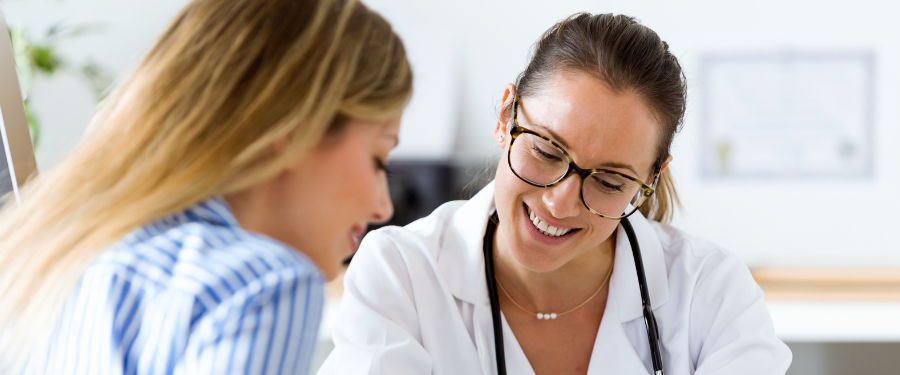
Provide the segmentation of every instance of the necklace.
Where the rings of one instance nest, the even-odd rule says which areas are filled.
[[[513,299],[511,297],[496,277],[495,278],[499,287],[510,301],[517,307],[523,311],[531,315],[535,315],[540,320],[554,320],[558,317],[568,314],[582,307],[592,300],[603,288],[609,279],[613,268],[612,264],[603,282],[597,290],[586,300],[577,306],[567,311],[560,313],[535,313],[528,310],[521,306]]]

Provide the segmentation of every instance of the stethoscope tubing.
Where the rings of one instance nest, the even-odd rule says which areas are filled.
[[[502,323],[501,318],[499,313],[494,313],[500,311],[499,300],[497,292],[497,281],[494,275],[493,242],[496,225],[493,221],[497,216],[492,216],[489,221],[483,242],[483,249],[485,256],[485,267],[487,286],[490,298],[490,302],[492,313],[492,317],[496,355],[497,370],[499,375],[506,375],[505,354],[502,332]],[[501,327],[498,331],[497,327]]]
[[[642,300],[644,322],[647,330],[653,368],[655,375],[664,375],[659,339],[658,326],[652,311],[640,249],[633,227],[627,218],[622,218],[620,221],[631,246]],[[483,241],[483,248],[485,263],[486,282],[491,304],[497,371],[498,375],[507,375],[499,300],[497,289],[497,284],[494,272],[493,251],[493,242],[496,229],[495,215],[489,220]]]
[[[651,351],[651,359],[655,374],[663,375],[663,368],[660,349],[658,326],[653,313],[647,285],[640,246],[632,226],[627,218],[622,218],[621,224],[628,238],[632,250],[639,286],[642,303],[642,311],[646,328],[648,333],[648,339]]]

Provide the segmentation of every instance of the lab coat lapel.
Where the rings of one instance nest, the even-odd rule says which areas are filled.
[[[455,297],[478,306],[482,305],[489,306],[489,297],[487,293],[483,249],[483,238],[486,230],[488,217],[494,211],[494,183],[492,182],[471,199],[460,207],[450,218],[449,229],[441,242],[441,249],[437,259],[438,266],[451,292]]]
[[[643,333],[643,309],[631,245],[625,232],[620,225],[617,232],[616,253],[613,272],[610,279],[610,291],[604,315],[598,333],[589,367],[589,374],[649,374],[648,364],[645,363],[625,331],[625,325],[639,324]],[[640,246],[652,309],[656,311],[668,301],[668,278],[664,255],[661,243],[649,221],[637,212],[629,218]],[[644,335],[637,345],[648,345]]]
[[[473,329],[475,349],[477,351],[483,374],[496,374],[496,363],[492,317],[489,298],[486,287],[486,277],[484,268],[483,241],[488,218],[494,209],[494,185],[492,181],[474,197],[464,204],[450,217],[449,230],[441,242],[441,250],[437,258],[438,266],[450,291],[457,299],[473,305]]]
[[[616,292],[612,291],[613,286],[611,284],[611,291],[597,335],[588,369],[588,375],[650,374],[630,342],[624,330],[618,313],[619,309]],[[620,271],[616,270],[614,274]]]
[[[475,304],[474,309],[473,323],[474,327],[475,344],[483,374],[496,374],[496,361],[492,318],[490,304]]]

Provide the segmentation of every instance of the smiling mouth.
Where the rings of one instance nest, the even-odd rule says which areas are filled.
[[[580,230],[579,228],[557,228],[542,221],[524,202],[523,205],[534,227],[542,234],[549,237],[561,237],[570,235]]]

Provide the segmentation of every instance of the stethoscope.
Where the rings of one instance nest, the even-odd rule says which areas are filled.
[[[658,326],[651,307],[640,249],[635,233],[627,218],[621,218],[621,224],[628,238],[632,250],[640,291],[643,309],[643,315],[649,343],[652,363],[655,375],[664,375],[660,349]],[[483,247],[487,285],[491,306],[497,366],[498,375],[506,375],[505,357],[501,318],[493,260],[493,240],[497,225],[497,218],[495,214],[489,219],[483,243]]]

